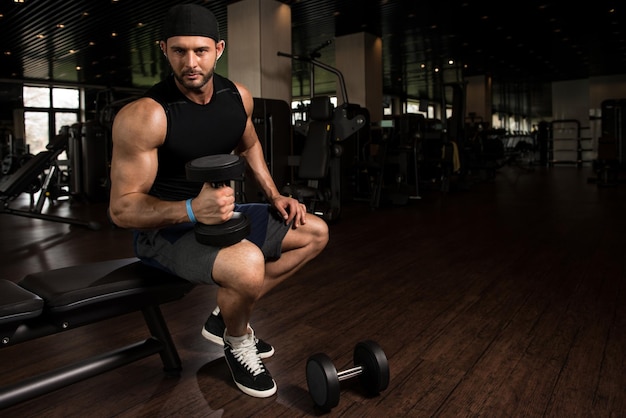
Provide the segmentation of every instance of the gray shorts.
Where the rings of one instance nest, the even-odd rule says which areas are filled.
[[[214,247],[198,243],[195,238],[192,223],[185,223],[157,230],[135,231],[134,236],[134,248],[137,257],[147,264],[166,270],[194,283],[214,283],[212,276],[212,269],[220,247]],[[266,260],[274,260],[280,258],[281,254],[282,242],[290,227],[270,205],[258,203],[237,205],[235,210],[246,214],[251,223],[251,233],[246,239],[256,244],[264,254]]]

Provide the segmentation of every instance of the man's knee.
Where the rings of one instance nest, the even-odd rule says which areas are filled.
[[[302,227],[296,228],[304,235],[301,242],[306,250],[309,258],[316,257],[326,246],[329,240],[329,229],[327,223],[322,219],[316,216],[307,218],[307,223]]]
[[[324,248],[328,242],[329,238],[329,231],[328,224],[323,220],[316,216],[312,218],[313,220],[311,227],[312,232],[311,234],[316,245],[316,247]],[[311,221],[307,219],[307,223],[308,225]]]
[[[243,241],[232,246],[224,248],[219,252],[214,266],[213,275],[215,281],[222,287],[239,288],[245,288],[254,294],[255,290],[260,290],[263,284],[265,260],[263,254],[256,245],[248,241]]]

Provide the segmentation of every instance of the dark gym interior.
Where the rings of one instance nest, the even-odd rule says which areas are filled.
[[[111,124],[117,110],[167,71],[161,58],[136,64],[154,52],[160,18],[173,3],[200,3],[214,12],[226,37],[230,0],[66,2],[25,0],[0,2],[0,115],[2,171],[0,178],[0,260],[4,272],[0,285],[0,415],[20,417],[239,417],[378,416],[409,417],[577,417],[625,415],[626,234],[626,118],[626,10],[619,2],[601,1],[583,6],[553,2],[510,2],[497,5],[460,0],[431,3],[403,1],[281,1],[291,9],[292,51],[305,59],[292,59],[292,100],[312,99],[294,110],[286,101],[255,96],[253,119],[277,186],[306,203],[310,216],[320,216],[329,223],[330,242],[320,256],[257,303],[252,320],[256,334],[277,348],[266,364],[278,384],[278,394],[264,400],[247,396],[234,385],[222,351],[199,335],[206,318],[215,305],[216,287],[191,285],[161,274],[144,288],[145,272],[133,263],[132,232],[113,226],[107,215]],[[359,32],[371,33],[382,40],[383,103],[416,104],[417,113],[393,111],[374,124],[375,109],[328,102],[341,93],[333,70],[315,73],[316,97],[308,91],[313,63],[335,70],[335,38]],[[323,352],[342,376],[355,367],[354,348],[365,341],[374,341],[384,353],[389,382],[377,393],[369,393],[367,377],[342,378],[337,405],[328,410],[316,406],[307,387],[307,358]],[[24,86],[78,88],[84,95],[76,122],[52,127],[44,150],[30,154],[28,132],[16,127],[32,109],[24,103]],[[485,76],[492,81],[491,115],[471,113],[467,82]],[[418,72],[417,66],[438,66],[450,55],[459,60],[451,82]],[[241,201],[263,201],[259,188],[243,180],[236,185]],[[116,288],[105,273],[118,266],[135,288]],[[30,290],[49,301],[43,309]],[[507,114],[502,126],[491,126],[499,115]],[[435,116],[421,112],[433,106]],[[587,97],[573,100],[584,89]]]

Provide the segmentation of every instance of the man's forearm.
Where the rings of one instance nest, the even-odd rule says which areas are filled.
[[[185,201],[164,201],[152,196],[147,195],[135,196],[127,196],[111,202],[110,209],[110,215],[111,219],[118,227],[130,229],[148,229],[159,228],[189,221],[186,210]]]

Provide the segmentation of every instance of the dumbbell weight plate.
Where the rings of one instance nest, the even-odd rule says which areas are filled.
[[[328,410],[338,405],[340,394],[340,384],[337,371],[334,365],[329,357],[322,353],[312,355],[307,361],[306,368],[306,376],[309,392],[315,404],[323,409]]]
[[[372,396],[377,395],[388,387],[389,381],[389,367],[387,358],[383,350],[376,342],[369,340],[360,342],[355,346],[354,355],[354,362],[355,366],[363,366],[363,373],[358,376],[368,395]]]
[[[201,244],[219,247],[224,247],[232,245],[247,237],[250,233],[251,228],[250,223],[245,214],[236,211],[229,220],[221,224],[207,225],[200,223],[195,224],[194,229],[196,240]]]
[[[233,180],[242,180],[245,170],[245,162],[243,158],[237,155],[231,154],[217,154],[198,158],[188,162],[185,167],[187,180],[211,183],[224,183]]]

